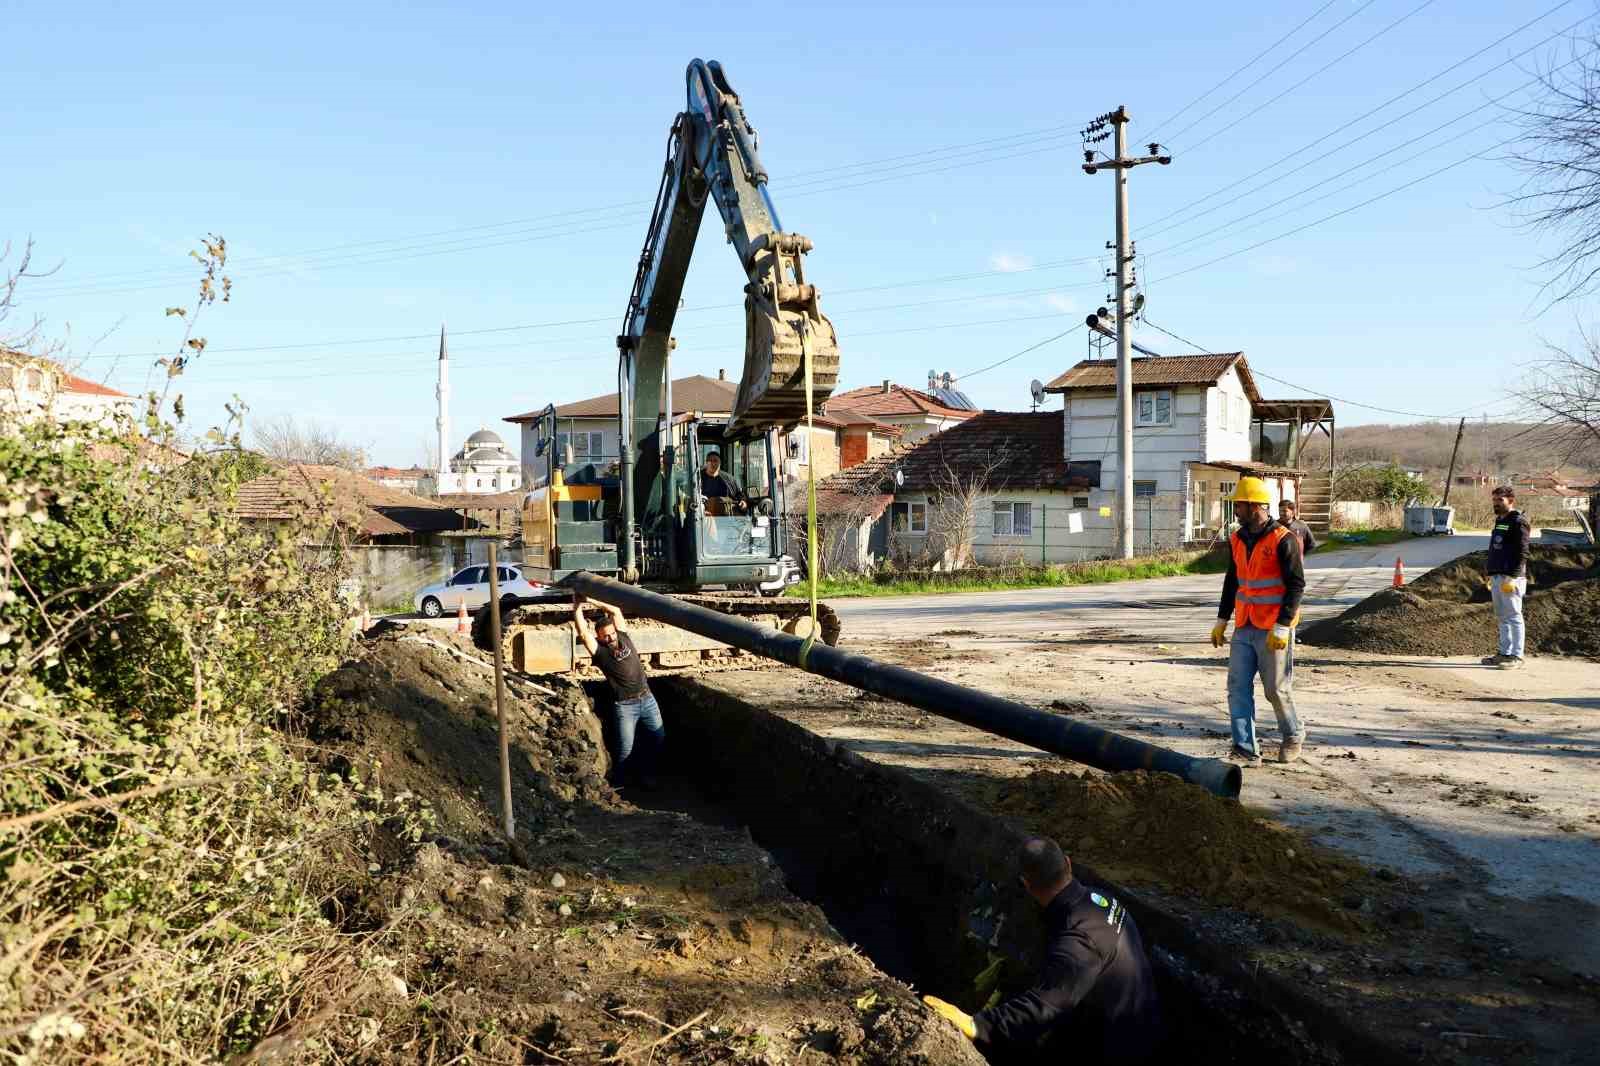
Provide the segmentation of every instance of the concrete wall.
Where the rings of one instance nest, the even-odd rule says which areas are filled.
[[[454,569],[451,564],[451,549],[446,546],[394,546],[362,545],[351,548],[353,577],[357,580],[366,603],[372,606],[386,606],[409,598],[423,586],[447,578]]]

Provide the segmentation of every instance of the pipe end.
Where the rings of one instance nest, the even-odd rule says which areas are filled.
[[[1242,771],[1240,767],[1224,760],[1212,759],[1196,759],[1191,762],[1184,775],[1185,779],[1225,799],[1238,800],[1242,789]]]

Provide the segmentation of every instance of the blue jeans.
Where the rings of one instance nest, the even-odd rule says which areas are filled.
[[[653,771],[664,743],[665,736],[664,725],[659,707],[653,695],[648,693],[634,700],[618,700],[615,705],[615,712],[617,775],[618,779],[635,778]],[[641,729],[644,734],[636,752],[635,747],[636,733]]]
[[[1523,599],[1526,592],[1527,577],[1510,577],[1506,575],[1489,575],[1489,580],[1492,600],[1498,622],[1498,650],[1501,655],[1523,658],[1525,646],[1525,623],[1523,615]],[[1508,594],[1501,591],[1501,584],[1508,580],[1513,583],[1513,592]]]
[[[1246,625],[1236,627],[1231,641],[1227,687],[1233,746],[1238,749],[1259,755],[1255,726],[1255,677],[1260,675],[1265,696],[1274,709],[1282,739],[1303,739],[1305,732],[1296,712],[1292,696],[1293,658],[1294,647],[1292,634],[1289,646],[1281,651],[1273,651],[1265,644],[1270,631]]]

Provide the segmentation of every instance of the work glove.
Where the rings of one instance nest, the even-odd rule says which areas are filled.
[[[1501,582],[1500,589],[1503,595],[1511,595],[1515,593],[1516,587],[1514,582],[1511,578],[1506,578]]]
[[[1219,619],[1212,628],[1210,634],[1210,639],[1213,646],[1219,648],[1223,647],[1226,642],[1226,632],[1228,623],[1226,619]]]
[[[1293,631],[1291,625],[1278,624],[1273,627],[1266,641],[1268,649],[1274,651],[1281,651],[1287,648],[1292,638]]]
[[[972,1041],[976,1036],[975,1024],[971,1016],[952,1004],[931,995],[926,995],[922,997],[925,1004],[956,1026],[965,1037]]]

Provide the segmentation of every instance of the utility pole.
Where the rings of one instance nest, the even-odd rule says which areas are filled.
[[[1093,175],[1101,169],[1112,169],[1115,175],[1116,283],[1117,326],[1118,491],[1117,546],[1121,558],[1132,558],[1134,554],[1133,525],[1133,411],[1131,330],[1133,314],[1131,303],[1133,249],[1129,233],[1127,172],[1135,166],[1151,163],[1170,164],[1172,156],[1160,153],[1159,143],[1148,144],[1149,156],[1129,157],[1127,153],[1126,126],[1130,119],[1124,106],[1093,119],[1083,132],[1085,173]],[[1107,158],[1093,147],[1109,136],[1114,136],[1114,157]]]
[[[1461,445],[1464,432],[1465,417],[1462,417],[1458,425],[1458,430],[1453,447],[1446,478],[1444,492],[1440,507],[1447,507],[1458,453]]]

